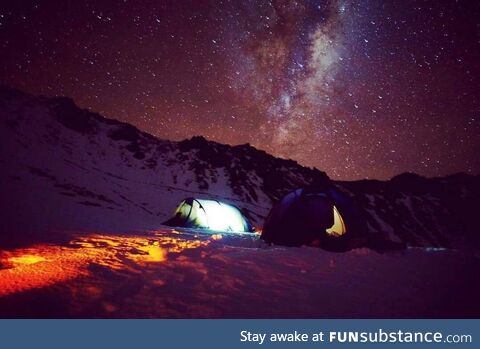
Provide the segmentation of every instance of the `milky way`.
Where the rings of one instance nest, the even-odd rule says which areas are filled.
[[[480,173],[480,117],[479,87],[480,83],[480,5],[478,1],[340,1],[124,1],[33,1],[29,3],[2,1],[0,8],[0,82],[37,94],[70,96],[82,107],[128,122],[159,137],[176,140],[198,135],[227,144],[249,143],[274,155],[293,159],[304,165],[317,167],[335,179],[386,178],[407,171],[429,176],[444,175],[460,171],[476,174]]]

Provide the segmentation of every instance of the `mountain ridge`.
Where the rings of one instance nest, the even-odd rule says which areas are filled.
[[[238,206],[257,226],[261,226],[271,206],[289,191],[315,182],[335,185],[350,196],[366,217],[368,228],[366,235],[415,246],[469,247],[479,245],[475,227],[470,218],[463,223],[462,214],[471,215],[478,202],[480,177],[461,173],[443,177],[428,178],[405,172],[388,180],[333,181],[323,172],[315,168],[304,167],[293,160],[277,158],[248,144],[231,146],[208,140],[201,136],[179,141],[162,140],[125,122],[107,118],[76,106],[72,99],[65,97],[48,98],[35,96],[3,86],[0,90],[1,136],[2,147],[0,159],[7,170],[2,175],[3,189],[2,212],[10,213],[2,233],[51,229],[68,230],[89,229],[119,231],[153,229],[170,216],[178,203],[187,196],[221,199]],[[15,212],[25,219],[15,219]],[[43,201],[31,196],[35,192]]]

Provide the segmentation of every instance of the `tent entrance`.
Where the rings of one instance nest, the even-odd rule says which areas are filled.
[[[343,219],[335,205],[334,207],[333,205],[333,215],[334,221],[333,225],[329,228],[326,229],[326,233],[329,235],[334,236],[340,236],[346,233],[346,227]]]

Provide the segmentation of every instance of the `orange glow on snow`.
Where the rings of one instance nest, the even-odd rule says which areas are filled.
[[[21,255],[23,256],[14,257],[10,257],[8,261],[15,265],[27,265],[34,264],[45,261],[45,258],[41,256],[31,255]]]
[[[11,251],[0,251],[0,297],[15,293],[48,286],[77,278],[90,276],[89,265],[98,265],[113,270],[129,270],[139,265],[151,263],[168,263],[168,258],[187,249],[193,249],[208,245],[211,241],[187,240],[161,232],[152,232],[150,236],[109,236],[97,234],[77,237],[64,246],[41,244],[26,248],[21,248]],[[96,290],[85,290],[92,293]]]
[[[162,262],[167,260],[167,250],[162,248],[157,245],[149,245],[141,247],[138,249],[142,251],[148,253],[148,256],[143,256],[143,257],[139,259],[144,261],[151,262]]]
[[[88,261],[81,259],[76,250],[68,250],[58,246],[40,245],[25,249],[19,249],[14,251],[0,252],[0,263],[3,267],[0,271],[0,296],[4,296],[10,294],[40,287],[49,286],[58,282],[67,280],[81,275],[80,265],[86,265]]]

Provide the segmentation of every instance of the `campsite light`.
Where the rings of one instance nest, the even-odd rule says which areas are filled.
[[[235,208],[227,204],[216,202],[218,201],[201,200],[200,205],[203,207],[207,217],[207,227],[212,230],[219,231],[243,231],[244,227],[243,220],[239,211]]]
[[[181,202],[175,212],[175,216],[163,224],[171,226],[177,226],[207,229],[217,231],[248,232],[252,231],[251,226],[238,208],[232,205],[216,200],[189,198]]]
[[[346,227],[342,217],[341,216],[336,207],[337,206],[333,206],[333,214],[334,222],[332,226],[330,228],[326,229],[326,233],[332,236],[340,236],[346,233]]]

